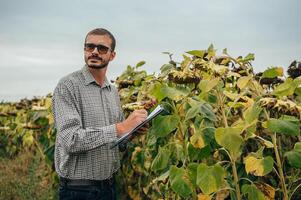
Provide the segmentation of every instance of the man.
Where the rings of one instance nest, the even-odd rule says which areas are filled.
[[[55,151],[55,165],[56,171],[60,178],[60,184],[59,195],[60,199],[115,199],[114,173],[117,171],[120,165],[119,160],[119,152],[118,148],[110,149],[112,143],[124,134],[130,131],[147,118],[147,114],[146,110],[135,110],[125,121],[120,106],[120,102],[117,90],[114,86],[110,85],[106,77],[106,73],[109,62],[115,58],[115,37],[108,31],[99,27],[89,32],[86,37],[84,47],[84,57],[86,65],[82,69],[62,78],[55,89],[53,97],[53,110],[57,132]]]

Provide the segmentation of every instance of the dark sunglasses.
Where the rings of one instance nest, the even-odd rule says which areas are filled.
[[[84,45],[84,49],[89,52],[93,52],[96,47],[98,52],[100,54],[106,54],[110,49],[110,48],[103,45],[96,45],[91,43],[87,43]]]

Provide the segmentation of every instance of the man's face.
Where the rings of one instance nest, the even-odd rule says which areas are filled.
[[[108,63],[113,60],[115,56],[115,51],[114,53],[111,49],[111,42],[112,42],[109,36],[105,35],[88,35],[86,39],[84,51],[84,56],[87,66],[95,69],[99,69],[107,67]]]

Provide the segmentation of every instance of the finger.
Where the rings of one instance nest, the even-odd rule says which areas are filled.
[[[148,130],[147,128],[141,128],[137,130],[137,133],[140,134],[145,134],[149,131]]]
[[[136,110],[137,113],[146,114],[147,114],[147,111],[144,109],[139,109],[141,110]]]
[[[136,113],[135,116],[139,118],[144,118],[144,119],[148,116],[146,114],[142,113]]]
[[[148,123],[146,123],[143,127],[147,128],[146,129],[150,128],[150,124]]]
[[[142,126],[139,130],[143,132],[149,131],[148,130],[148,128],[147,128],[143,126],[143,128]]]
[[[136,118],[137,117],[147,117],[147,114],[139,112],[134,112],[129,115]]]
[[[147,115],[142,113],[135,113],[133,116],[133,118],[138,118],[136,119],[140,118],[145,119],[147,118]]]

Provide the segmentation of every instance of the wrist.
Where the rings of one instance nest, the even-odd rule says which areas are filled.
[[[121,123],[117,123],[116,126],[117,135],[120,136],[124,134],[125,133],[126,133],[125,127],[123,122],[119,122]]]

